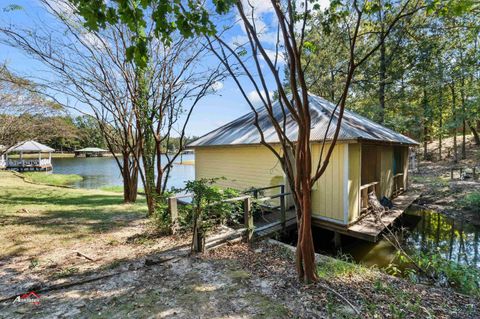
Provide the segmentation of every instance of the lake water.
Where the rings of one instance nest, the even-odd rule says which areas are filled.
[[[425,252],[430,252],[437,251],[444,259],[455,261],[459,263],[474,266],[480,269],[480,227],[468,223],[463,221],[457,221],[437,212],[430,210],[424,210],[414,207],[409,208],[398,222],[396,230],[402,240],[404,246],[408,251],[413,249]],[[369,266],[387,267],[391,263],[397,263],[396,256],[396,250],[386,239],[382,239],[376,243],[371,243],[358,241],[352,242],[347,241],[342,247],[342,252],[351,255],[356,261]]]
[[[458,221],[431,210],[424,210],[412,205],[396,222],[394,230],[406,251],[419,250],[426,253],[437,251],[443,258],[467,265],[475,266],[480,269],[480,227],[462,221]],[[397,249],[385,238],[380,239],[376,244],[343,235],[340,249],[334,249],[333,238],[333,232],[316,228],[313,234],[316,252],[332,256],[345,255],[357,262],[364,265],[385,268],[392,264],[397,264],[400,269],[408,266],[401,263],[398,259]],[[296,233],[295,231],[283,239],[287,243],[296,245]]]
[[[82,176],[83,180],[70,186],[81,188],[98,188],[106,186],[122,186],[122,178],[114,157],[92,157],[90,158],[52,158],[53,173],[62,174],[76,174]],[[174,187],[179,188],[183,187],[186,181],[194,179],[195,172],[194,165],[184,165],[180,163],[180,158],[178,158],[170,174],[168,183],[168,187]],[[188,155],[183,155],[183,160],[194,160],[194,155],[190,154]],[[141,180],[138,185],[141,187]]]

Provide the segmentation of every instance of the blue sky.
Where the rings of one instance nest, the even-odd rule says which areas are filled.
[[[205,97],[197,106],[193,114],[187,130],[188,135],[200,136],[250,111],[250,108],[242,96],[239,89],[232,79],[226,79],[220,84],[216,94]],[[42,21],[49,24],[55,24],[54,18],[44,11],[37,0],[2,0],[0,7],[0,23],[11,23],[16,25],[27,26],[32,25],[32,21]],[[32,77],[42,74],[44,69],[40,63],[23,54],[22,52],[4,45],[0,43],[0,63],[7,63],[10,69],[23,76]],[[256,9],[254,13],[258,28],[262,29],[262,40],[266,46],[271,48],[273,54],[273,44],[275,36],[275,28],[271,28],[272,13],[269,0],[251,0]],[[242,25],[238,24],[225,36],[228,43],[244,42],[246,38]],[[242,79],[252,103],[259,103],[258,96],[246,79]],[[23,9],[19,11],[6,12],[2,9],[11,4],[19,4]],[[234,13],[222,18],[225,23],[231,23],[235,21],[236,17]],[[216,59],[210,58],[204,63],[219,63]],[[268,84],[273,84],[272,76],[267,76]],[[320,0],[321,5],[325,5],[329,0]],[[269,91],[273,93],[274,85],[270,85]]]

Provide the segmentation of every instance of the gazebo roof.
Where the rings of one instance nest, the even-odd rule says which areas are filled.
[[[43,144],[39,143],[35,141],[24,141],[19,143],[18,143],[8,149],[7,153],[18,152],[40,152],[40,153],[44,152],[46,153],[52,152],[56,151],[52,148]]]
[[[88,148],[78,149],[80,150],[75,150],[75,152],[107,152],[109,151],[100,148],[92,147],[86,147]]]

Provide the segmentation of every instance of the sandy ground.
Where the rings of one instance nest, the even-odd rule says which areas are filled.
[[[93,282],[40,294],[39,305],[4,302],[0,311],[5,318],[191,318],[391,318],[478,318],[479,301],[447,290],[412,284],[404,280],[392,277],[374,270],[360,269],[355,266],[333,267],[329,276],[321,279],[318,283],[307,286],[300,284],[297,279],[291,252],[279,246],[262,243],[252,249],[244,244],[225,246],[201,256],[191,256],[175,258],[165,262],[149,265],[133,260],[115,269],[117,275]],[[336,292],[351,302],[355,310],[332,290]],[[322,260],[320,264],[329,265],[329,260]]]
[[[448,138],[443,141],[443,155],[441,161],[428,161],[420,162],[418,166],[418,172],[411,175],[412,187],[423,194],[417,203],[426,207],[443,213],[456,219],[463,219],[480,226],[480,207],[469,207],[462,204],[463,199],[469,194],[476,192],[480,192],[480,179],[475,180],[471,179],[462,180],[459,175],[459,171],[454,171],[454,179],[451,179],[451,168],[456,167],[471,168],[477,165],[477,171],[480,176],[480,146],[474,145],[472,136],[468,136],[466,146],[467,158],[456,163],[453,162],[453,138]],[[438,142],[436,141],[428,145],[429,152],[438,152]],[[461,152],[461,148],[460,137],[458,137],[458,145],[459,159]]]

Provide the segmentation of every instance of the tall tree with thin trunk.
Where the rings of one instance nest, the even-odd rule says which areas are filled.
[[[308,94],[309,89],[305,75],[305,70],[309,64],[310,54],[315,51],[315,44],[306,40],[306,32],[311,30],[310,18],[318,12],[318,6],[311,6],[309,1],[296,2],[272,0],[270,4],[271,8],[271,16],[274,20],[276,40],[272,47],[263,41],[262,23],[259,18],[256,6],[248,2],[235,1],[235,9],[246,35],[245,43],[236,46],[229,43],[224,33],[211,38],[210,47],[230,73],[255,116],[254,124],[258,129],[262,144],[269,149],[280,162],[289,182],[296,208],[298,223],[298,238],[296,262],[299,277],[305,282],[316,281],[314,250],[312,235],[312,188],[327,168],[339,134],[348,94],[356,69],[366,61],[380,47],[399,20],[419,10],[419,6],[406,1],[393,8],[390,15],[385,18],[385,27],[383,36],[375,38],[375,44],[367,50],[358,50],[358,42],[372,40],[370,32],[363,32],[365,17],[375,15],[379,9],[361,1],[353,1],[351,5],[343,6],[336,4],[331,7],[331,21],[341,21],[342,30],[348,38],[348,59],[342,92],[337,101],[337,106],[334,112],[338,118],[336,125],[331,124],[331,129],[335,132],[332,141],[323,141],[319,162],[313,162],[310,140],[311,117]],[[280,150],[265,140],[261,124],[258,121],[258,112],[262,109],[266,111],[273,126],[280,145]],[[283,119],[275,118],[273,110],[274,101],[269,93],[275,89],[279,105],[285,115]],[[247,87],[253,87],[254,91],[261,101],[260,109],[255,107],[247,91]],[[287,118],[295,123],[296,139],[292,140],[286,124]],[[280,60],[285,60],[285,70],[280,65]],[[243,74],[248,84],[240,81]],[[232,67],[233,62],[239,66],[239,70]]]

